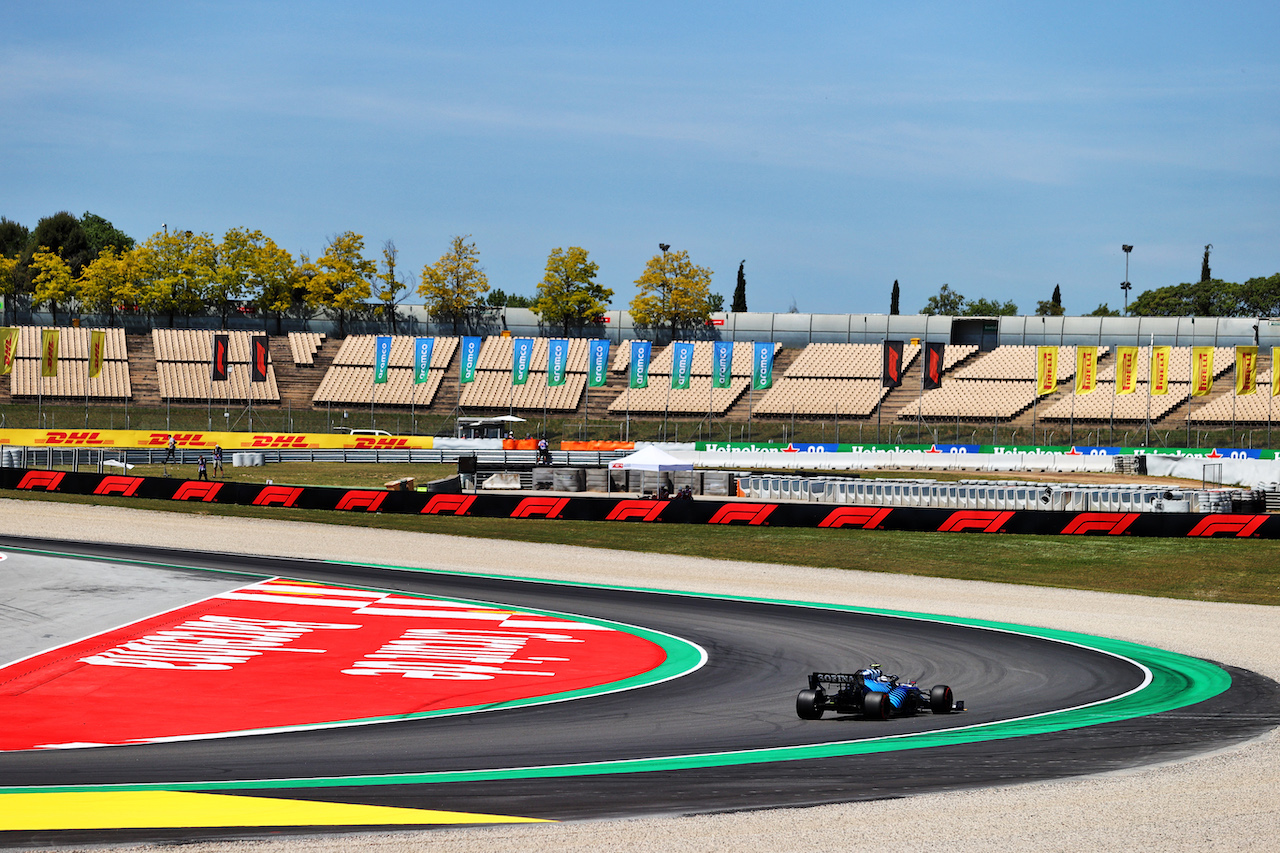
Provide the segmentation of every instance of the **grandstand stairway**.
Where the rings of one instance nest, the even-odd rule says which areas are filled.
[[[159,389],[159,378],[153,334],[149,331],[139,335],[127,335],[126,339],[129,361],[129,374],[132,404],[142,406],[159,406],[163,405]]]
[[[306,410],[312,408],[314,396],[333,361],[338,348],[337,342],[326,340],[316,352],[313,365],[295,365],[288,336],[273,336],[268,339],[271,358],[280,395],[280,406]]]

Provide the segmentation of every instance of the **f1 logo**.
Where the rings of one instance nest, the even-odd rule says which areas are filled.
[[[470,508],[475,499],[475,495],[450,495],[438,494],[432,496],[419,514],[448,514],[456,516],[464,516],[469,514]]]
[[[65,472],[43,471],[29,471],[22,479],[16,487],[20,490],[34,490],[57,491]]]
[[[956,511],[938,528],[938,532],[961,532],[975,530],[987,533],[995,533],[1002,532],[1002,527],[1014,515],[1014,511]]]
[[[884,520],[891,512],[891,508],[861,507],[842,507],[832,511],[818,526],[822,528],[859,527],[865,529],[872,529],[880,526]]]
[[[195,481],[188,481],[181,484],[173,496],[171,500],[200,500],[204,502],[213,502],[221,489],[223,484],[219,482]]]
[[[1233,534],[1238,537],[1249,537],[1254,535],[1256,531],[1267,519],[1268,515],[1226,514],[1213,514],[1204,518],[1188,533],[1188,537],[1209,537]]]
[[[535,498],[531,497],[523,499],[509,517],[514,518],[525,518],[540,517],[550,519],[558,518],[569,501],[569,498]]]
[[[1079,535],[1093,533],[1112,535],[1119,535],[1125,533],[1133,522],[1139,517],[1139,513],[1121,513],[1085,512],[1077,515],[1061,532],[1065,535]]]
[[[143,482],[144,478],[114,475],[109,475],[104,477],[95,488],[93,493],[97,495],[106,495],[117,494],[130,497],[134,496],[138,488]]]
[[[777,504],[733,503],[727,503],[722,506],[707,523],[712,524],[728,524],[740,522],[750,525],[763,525],[770,514],[777,508]]]
[[[285,507],[293,507],[296,501],[303,491],[303,487],[267,486],[260,491],[253,501],[253,505],[261,506],[278,505]]]
[[[633,499],[619,500],[606,517],[608,521],[628,521],[655,522],[671,501],[654,501]]]
[[[336,510],[363,510],[369,512],[377,512],[388,493],[384,491],[360,490],[350,490],[345,493],[336,506]]]

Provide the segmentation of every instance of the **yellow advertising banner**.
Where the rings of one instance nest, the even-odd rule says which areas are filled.
[[[1213,381],[1213,347],[1202,346],[1192,348],[1192,383],[1191,396],[1206,396],[1211,392]]]
[[[1037,396],[1042,396],[1056,392],[1057,387],[1057,370],[1058,346],[1037,346],[1037,383],[1036,390]]]
[[[1271,380],[1272,386],[1271,391],[1272,397],[1280,395],[1280,347],[1272,347],[1272,357]]]
[[[1151,350],[1150,377],[1150,395],[1167,395],[1169,391],[1169,381],[1172,346],[1153,346]]]
[[[1235,392],[1237,396],[1253,395],[1256,391],[1257,379],[1257,364],[1258,354],[1256,346],[1236,346],[1236,358],[1235,369],[1236,383]]]
[[[89,370],[88,375],[90,379],[100,377],[104,360],[105,340],[105,330],[91,330],[89,358]]]
[[[14,356],[17,348],[19,329],[15,327],[0,327],[0,375],[11,374]]]
[[[389,450],[433,449],[433,438],[429,436],[414,436],[227,432],[114,430],[54,430],[0,429],[0,445],[27,446],[146,448],[165,450],[171,433],[178,449],[211,449],[217,444],[227,451],[246,451],[311,449]]]
[[[57,377],[59,345],[59,331],[55,329],[46,329],[41,331],[41,377]]]
[[[1135,346],[1117,346],[1116,351],[1116,380],[1115,395],[1122,395],[1132,394],[1136,390],[1138,356],[1139,348]]]
[[[1074,393],[1078,395],[1090,393],[1096,389],[1097,369],[1097,347],[1076,347],[1076,369]]]

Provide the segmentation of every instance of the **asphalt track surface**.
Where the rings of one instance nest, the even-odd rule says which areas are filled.
[[[702,813],[877,799],[1107,772],[1167,761],[1242,743],[1280,724],[1280,685],[1254,673],[1228,667],[1231,687],[1211,699],[1173,711],[1059,732],[876,754],[644,772],[434,782],[342,783],[228,787],[245,780],[290,780],[544,766],[827,743],[982,724],[1078,706],[1131,691],[1144,681],[1141,669],[1110,654],[1044,639],[960,625],[776,603],[265,558],[0,537],[0,546],[18,547],[456,597],[591,616],[668,632],[705,648],[707,665],[684,677],[638,690],[528,708],[348,728],[124,747],[0,753],[0,778],[4,786],[190,783],[183,788],[309,800],[525,816],[558,820]],[[852,670],[872,661],[925,685],[947,682],[970,709],[962,714],[875,721],[830,716],[820,721],[801,721],[794,714],[794,698],[811,670]],[[201,831],[5,834],[0,843],[50,843],[196,837]],[[254,835],[222,829],[206,833],[217,837]]]

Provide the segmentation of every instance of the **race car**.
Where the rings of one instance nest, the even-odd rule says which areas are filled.
[[[965,710],[964,701],[955,701],[951,688],[946,685],[935,685],[927,694],[913,681],[901,682],[897,675],[887,675],[877,663],[855,673],[834,673],[814,672],[809,677],[809,688],[799,692],[796,699],[796,713],[802,720],[820,719],[825,711],[833,710],[841,714],[857,714],[867,718],[884,720],[892,716],[911,715],[927,709],[936,714],[947,714]]]

